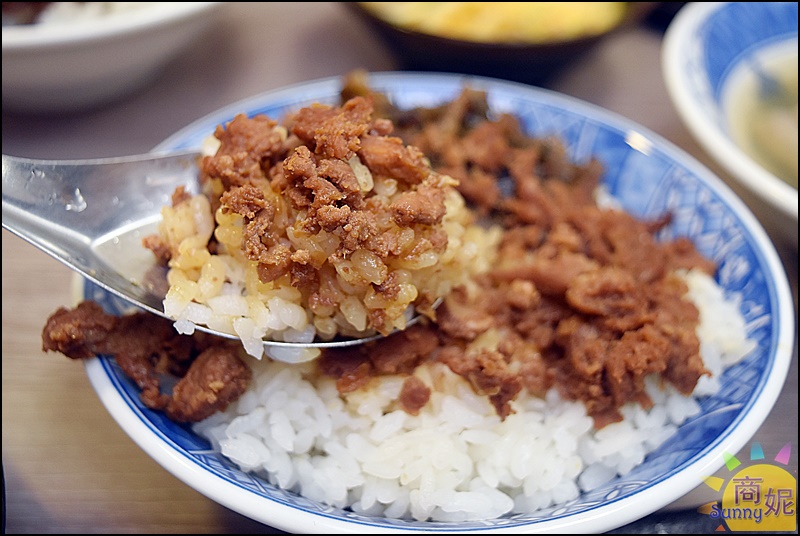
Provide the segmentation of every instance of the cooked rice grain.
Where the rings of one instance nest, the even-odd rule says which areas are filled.
[[[427,363],[413,373],[433,390],[430,401],[416,417],[399,410],[396,402],[405,377],[395,376],[374,377],[368,387],[340,396],[332,379],[318,376],[313,365],[292,366],[266,361],[256,364],[253,386],[231,408],[195,425],[195,431],[210,440],[214,447],[245,471],[252,471],[275,485],[323,503],[369,515],[421,520],[456,521],[490,519],[513,513],[528,513],[565,502],[631,471],[700,409],[696,396],[711,394],[718,386],[713,380],[701,385],[690,398],[650,377],[646,389],[654,403],[648,410],[633,402],[622,407],[623,420],[596,430],[582,403],[562,399],[554,388],[542,399],[523,393],[512,404],[516,412],[501,421],[487,397],[476,394],[468,382],[441,363]],[[713,279],[698,270],[683,275],[691,287],[689,295],[701,312],[700,336],[704,358],[708,354],[719,366],[706,362],[716,377],[752,349],[753,342],[746,338],[736,299],[727,299]]]

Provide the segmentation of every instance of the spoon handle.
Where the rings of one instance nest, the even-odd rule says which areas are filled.
[[[141,155],[121,158],[63,161],[36,160],[2,155],[2,170],[3,225],[6,226],[6,207],[14,211],[16,222],[18,216],[42,219],[44,227],[68,226],[72,232],[92,239],[119,228],[124,221],[135,221],[158,214],[161,207],[169,203],[170,197],[177,186],[183,184],[194,190],[197,182],[197,153],[188,152],[168,155]]]
[[[160,218],[160,208],[168,203],[177,185],[184,185],[189,190],[197,190],[197,152],[168,155],[145,155],[121,158],[71,161],[51,161],[2,156],[2,226],[106,289],[142,307],[162,315],[161,297],[155,295],[141,284],[146,270],[153,265],[153,256],[141,246],[141,237],[145,228],[154,228]],[[126,236],[132,238],[126,243],[119,240]]]

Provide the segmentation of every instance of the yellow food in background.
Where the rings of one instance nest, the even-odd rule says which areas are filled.
[[[480,42],[525,43],[540,43],[569,40],[603,33],[619,24],[625,14],[626,2],[361,2],[361,5],[385,21],[402,28],[449,38]]]

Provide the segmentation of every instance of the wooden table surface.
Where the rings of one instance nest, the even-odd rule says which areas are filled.
[[[3,229],[2,236],[2,428],[5,528],[7,533],[278,533],[214,502],[184,484],[147,456],[117,425],[96,397],[81,365],[56,354],[42,353],[40,333],[47,317],[61,305],[70,305],[71,270]],[[357,67],[379,72],[399,68],[386,49],[338,3],[232,3],[226,6],[214,31],[178,59],[145,90],[102,109],[71,116],[31,116],[3,110],[2,139],[3,154],[54,159],[114,156],[145,152],[188,123],[220,107],[261,92],[294,83],[343,74]],[[546,85],[551,89],[600,105],[641,124],[688,151],[727,181],[727,175],[704,154],[681,122],[668,98],[660,70],[661,32],[651,24],[612,37]],[[797,339],[790,373],[776,405],[754,437],[768,455],[791,443],[790,471],[797,475],[798,401]],[[686,533],[712,531],[716,526],[694,510],[702,503],[719,499],[719,495],[701,486],[670,506],[615,532]],[[797,310],[797,245],[776,243],[790,278]],[[738,457],[749,460],[749,444]]]

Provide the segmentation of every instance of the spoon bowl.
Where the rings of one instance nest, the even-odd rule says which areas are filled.
[[[176,188],[182,185],[189,194],[199,194],[198,151],[156,153],[104,159],[56,161],[29,159],[2,155],[2,226],[53,257],[104,289],[140,308],[166,318],[163,302],[168,287],[165,268],[157,264],[154,254],[142,245],[142,238],[157,233],[162,207],[168,205]],[[379,339],[382,334],[360,338],[345,338],[305,343],[263,340],[264,347],[287,348],[330,348],[352,346]],[[197,329],[226,338],[239,339],[236,335],[197,325]],[[421,315],[416,315],[407,322],[409,326],[417,322]]]

